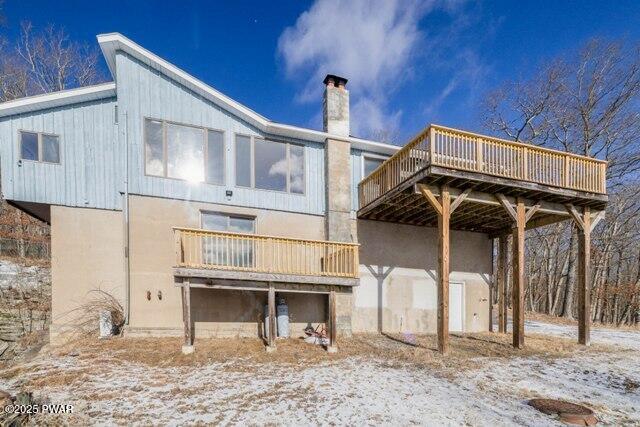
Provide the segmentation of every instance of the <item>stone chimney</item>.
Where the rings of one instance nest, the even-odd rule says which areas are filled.
[[[341,136],[349,136],[350,132],[349,113],[349,93],[346,88],[347,79],[334,75],[328,74],[323,81],[325,88],[323,100],[323,123],[324,131],[333,134]]]
[[[348,139],[350,130],[349,115],[349,93],[346,88],[347,79],[329,74],[324,79],[325,88],[323,102],[323,121],[324,131],[336,136],[336,138],[327,138],[325,149],[325,174],[326,198],[325,231],[327,240],[350,242],[355,240],[352,234],[352,222],[350,217],[351,207],[351,190],[350,143]]]

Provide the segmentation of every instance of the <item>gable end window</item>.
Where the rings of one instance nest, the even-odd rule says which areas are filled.
[[[222,185],[225,180],[225,154],[224,133],[221,131],[205,128],[152,119],[145,119],[144,130],[144,137],[145,173],[148,175],[187,180],[193,182],[203,182]]]
[[[20,131],[20,159],[47,163],[60,164],[60,149],[59,136],[45,133],[24,131]]]
[[[287,143],[278,142],[265,139],[240,135],[236,135],[235,146],[235,173],[237,186],[268,190],[287,192],[294,194],[305,194],[305,151],[303,146]]]

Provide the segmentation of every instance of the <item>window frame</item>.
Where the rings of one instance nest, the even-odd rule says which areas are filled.
[[[390,157],[378,154],[372,153],[362,153],[361,170],[361,180],[366,178],[365,173],[365,159],[371,159],[382,160],[383,162],[389,159]]]
[[[24,162],[30,162],[47,164],[54,165],[61,165],[62,163],[61,136],[58,134],[47,132],[42,132],[30,130],[22,129],[18,129],[18,149],[17,153],[19,161]],[[37,154],[38,158],[37,160],[29,159],[22,158],[22,133],[35,134],[37,137]],[[48,136],[57,138],[58,144],[58,162],[54,162],[42,160],[43,156],[43,136]]]
[[[242,133],[234,133],[233,146],[233,154],[234,158],[233,165],[233,172],[234,186],[240,188],[280,193],[298,196],[307,196],[307,179],[306,170],[307,172],[306,161],[307,155],[306,144],[298,143],[269,138]],[[255,140],[257,139],[274,143],[282,144],[286,145],[285,156],[287,164],[286,185],[286,190],[281,190],[265,189],[256,187],[255,180]],[[251,186],[241,185],[237,183],[237,136],[249,138],[250,142],[250,176]],[[290,146],[297,146],[303,148],[303,167],[304,187],[301,193],[291,192],[291,165]]]
[[[218,215],[227,217],[227,228],[229,225],[230,220],[233,216],[235,218],[251,220],[253,223],[253,232],[251,233],[232,232],[227,230],[225,232],[240,234],[257,235],[258,233],[258,225],[257,216],[253,215],[227,212],[213,210],[201,209],[200,212],[200,228],[204,230],[204,215]]]
[[[186,182],[191,182],[188,179],[168,176],[168,153],[167,124],[188,127],[203,130],[203,180],[195,183],[219,186],[226,186],[227,180],[227,154],[228,150],[225,130],[204,126],[192,125],[180,122],[170,120],[160,119],[144,116],[142,122],[142,148],[144,175],[146,177],[169,179]],[[160,122],[162,127],[162,147],[163,175],[147,174],[147,154],[146,149],[147,135],[146,124],[147,120],[151,121]],[[212,183],[207,180],[207,169],[209,165],[208,158],[208,131],[218,132],[222,134],[223,150],[222,167],[223,165],[223,183]]]

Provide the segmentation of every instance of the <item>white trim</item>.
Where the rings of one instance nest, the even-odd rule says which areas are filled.
[[[40,110],[65,105],[102,99],[116,96],[116,84],[112,82],[97,85],[78,88],[51,93],[27,97],[5,102],[0,104],[0,117],[2,117]]]
[[[119,33],[99,34],[97,39],[113,78],[117,81],[116,64],[116,51],[122,51],[162,73],[219,106],[246,121],[268,135],[291,137],[309,141],[323,142],[327,139],[347,140],[352,143],[353,148],[385,154],[392,154],[398,151],[401,147],[353,137],[347,137],[335,135],[324,132],[273,122],[245,106],[232,99],[132,41]]]

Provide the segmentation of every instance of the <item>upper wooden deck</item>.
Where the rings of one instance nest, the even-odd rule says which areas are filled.
[[[541,225],[565,219],[569,216],[565,207],[569,205],[589,207],[596,211],[604,209],[607,201],[606,190],[606,162],[597,159],[448,128],[432,124],[359,184],[359,218],[382,220],[420,225],[435,225],[436,216],[425,199],[416,188],[417,184],[430,185],[437,194],[437,187],[444,183],[453,188],[452,197],[465,191],[463,207],[452,217],[451,228],[492,233],[499,232],[510,225],[510,219],[498,200],[493,195],[504,196],[507,201],[517,197],[527,199],[530,206],[540,205],[532,223]]]

